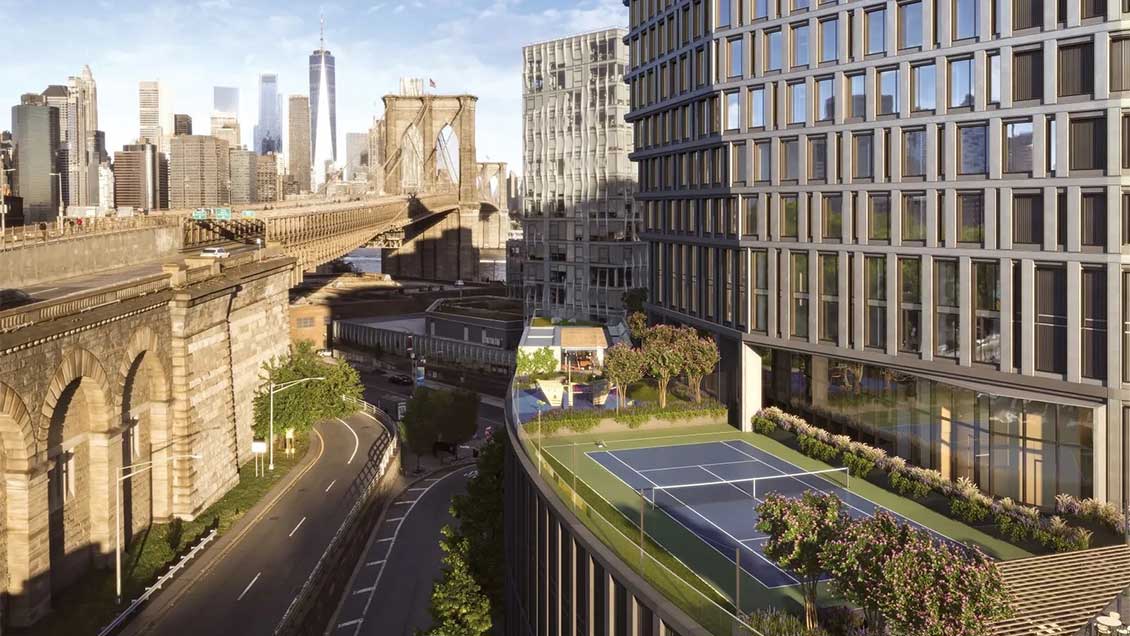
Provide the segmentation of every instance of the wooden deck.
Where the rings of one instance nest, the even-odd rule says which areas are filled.
[[[992,636],[1073,636],[1130,585],[1130,546],[1120,545],[1068,553],[1034,557],[997,563],[1005,585],[1013,600],[1014,617],[993,625]]]

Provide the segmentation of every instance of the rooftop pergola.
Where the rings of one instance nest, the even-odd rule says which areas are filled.
[[[995,636],[1074,636],[1093,618],[1099,615],[1130,583],[1130,546],[1120,545],[1111,547],[1034,557],[1003,562],[997,564],[1012,601],[1013,617],[995,624],[991,633]]]

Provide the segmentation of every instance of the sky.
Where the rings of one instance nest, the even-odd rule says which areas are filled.
[[[241,142],[249,146],[258,114],[258,74],[278,73],[281,94],[308,94],[308,55],[319,46],[319,12],[326,16],[326,46],[336,58],[338,159],[344,161],[346,132],[365,132],[383,109],[381,96],[398,92],[400,77],[417,77],[436,82],[435,94],[469,93],[477,96],[477,159],[508,162],[512,172],[521,173],[521,48],[526,44],[609,27],[626,26],[628,13],[621,0],[376,0],[315,3],[298,0],[198,0],[194,2],[159,0],[0,0],[0,34],[6,53],[0,61],[0,130],[11,129],[11,109],[25,92],[41,92],[50,84],[64,84],[88,63],[97,82],[100,129],[104,130],[110,153],[138,136],[138,81],[157,79],[171,89],[172,112],[190,114],[196,134],[209,134],[213,86],[239,87]]]

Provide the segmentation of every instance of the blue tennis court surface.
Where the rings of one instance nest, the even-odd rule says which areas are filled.
[[[766,558],[762,550],[766,535],[756,530],[757,514],[755,508],[769,492],[796,497],[809,490],[834,494],[844,502],[845,512],[855,518],[868,517],[885,508],[847,490],[843,473],[793,476],[806,470],[743,441],[722,441],[650,448],[587,452],[589,456],[634,490],[641,491],[671,518],[698,536],[733,562],[741,546],[741,568],[768,588],[797,585],[797,579]],[[916,523],[888,510],[905,522],[944,538]],[[772,478],[738,484],[720,483],[753,478]],[[657,487],[696,484],[697,486],[666,489]]]

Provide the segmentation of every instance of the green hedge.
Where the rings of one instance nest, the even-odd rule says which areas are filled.
[[[619,414],[612,410],[592,409],[556,409],[543,412],[541,418],[541,434],[551,435],[567,430],[576,433],[586,433],[597,427],[603,419],[611,419],[632,429],[638,428],[652,420],[673,422],[703,417],[725,418],[728,412],[726,408],[716,402],[705,401],[699,404],[679,402],[671,403],[664,409],[653,404],[649,404],[621,409]],[[525,423],[525,427],[532,433],[536,433],[539,425],[536,418]]]

